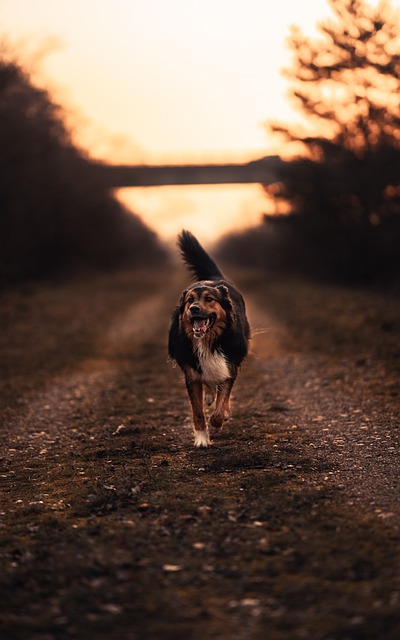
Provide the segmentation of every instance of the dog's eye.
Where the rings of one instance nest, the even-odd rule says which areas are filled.
[[[213,300],[214,299],[210,296],[205,296],[205,301],[208,302],[212,302]]]
[[[194,296],[191,295],[187,300],[188,303],[190,304],[194,302]]]

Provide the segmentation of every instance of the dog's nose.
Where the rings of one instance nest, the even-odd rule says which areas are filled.
[[[199,306],[195,304],[194,304],[190,306],[189,310],[192,315],[195,315],[200,313],[200,311],[201,311]]]

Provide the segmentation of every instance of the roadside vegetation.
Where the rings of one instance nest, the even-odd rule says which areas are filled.
[[[84,269],[109,269],[124,265],[161,264],[165,262],[165,254],[155,234],[137,216],[126,210],[94,176],[89,159],[85,153],[74,145],[65,124],[62,108],[54,102],[49,93],[33,84],[28,73],[13,57],[3,51],[0,55],[0,286],[36,278],[42,278]]]
[[[293,127],[276,123],[269,124],[270,130],[283,137],[285,149],[296,148],[296,154],[281,171],[279,181],[265,188],[280,210],[288,210],[285,215],[266,215],[261,226],[227,238],[221,243],[220,254],[235,263],[238,259],[248,265],[259,265],[280,271],[288,270],[341,281],[364,282],[391,280],[400,276],[398,253],[400,241],[400,45],[398,35],[399,13],[388,2],[372,7],[364,0],[329,0],[335,18],[318,25],[322,37],[314,41],[306,38],[299,29],[293,28],[289,41],[294,63],[285,73],[291,83],[290,96],[301,112],[305,125]]]

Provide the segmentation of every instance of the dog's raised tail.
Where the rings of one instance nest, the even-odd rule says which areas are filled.
[[[197,280],[216,280],[224,277],[214,261],[210,257],[200,244],[193,234],[187,230],[183,230],[178,237],[178,245],[181,251],[182,258],[189,269]]]

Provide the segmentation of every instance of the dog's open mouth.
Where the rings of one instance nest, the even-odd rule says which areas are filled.
[[[209,316],[207,317],[196,317],[190,318],[193,326],[193,330],[195,337],[200,338],[204,337],[211,328],[214,323],[214,316]]]

